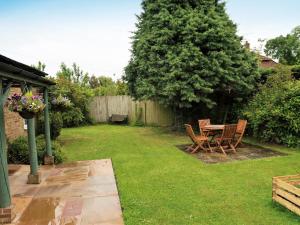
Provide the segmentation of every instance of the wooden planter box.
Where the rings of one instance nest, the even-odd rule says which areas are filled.
[[[273,187],[272,196],[273,200],[277,202],[296,214],[300,216],[300,174],[296,175],[283,176],[273,177]]]

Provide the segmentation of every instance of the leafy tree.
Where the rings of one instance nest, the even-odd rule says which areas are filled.
[[[89,81],[89,77],[88,73],[84,72],[80,68],[75,62],[74,64],[73,62],[72,67],[68,67],[65,63],[61,63],[60,70],[61,71],[58,71],[56,75],[58,79],[59,78],[65,79],[71,82],[79,84],[82,86],[86,86],[87,85]]]
[[[89,81],[89,77],[88,73],[82,71],[78,65],[74,63],[71,68],[66,65],[67,64],[62,63],[60,69],[57,73],[56,80],[55,78],[56,85],[52,87],[50,92],[51,98],[62,96],[66,97],[71,100],[72,106],[67,109],[62,109],[61,111],[63,122],[64,127],[77,126],[91,122],[89,115],[89,102],[91,98],[94,94],[92,89],[88,87]]]
[[[96,88],[100,86],[100,84],[99,80],[96,76],[92,75],[89,79],[89,85],[92,89]]]
[[[273,75],[268,77],[266,83],[260,86],[256,94],[244,110],[244,115],[248,118],[250,127],[252,129],[254,136],[265,141],[285,144],[289,146],[300,146],[300,119],[299,115],[300,109],[300,80],[296,80],[292,78],[290,68],[285,66],[276,68],[276,73]]]
[[[100,86],[108,87],[109,86],[113,86],[115,84],[111,77],[102,76],[98,77],[98,78]]]
[[[300,64],[300,26],[299,26],[295,28],[294,27],[293,31],[285,36],[281,35],[280,36],[273,39],[268,40],[265,47],[265,53],[275,59],[278,59],[280,63],[288,65],[291,65]]]
[[[45,70],[46,65],[40,61],[39,60],[37,65],[31,65],[31,67],[33,67],[39,70],[44,72]]]
[[[119,95],[124,95],[128,94],[128,90],[127,85],[123,80],[117,80],[115,83],[112,78],[104,76],[97,77],[93,76],[91,76],[89,80],[89,84],[90,86],[94,91],[95,96],[103,96],[108,95],[112,96]]]
[[[235,99],[239,100],[251,93],[254,87],[254,82],[258,75],[257,68],[257,62],[255,56],[241,45],[241,37],[236,35],[236,26],[229,18],[225,11],[225,4],[217,0],[143,0],[142,5],[143,12],[138,17],[137,29],[134,33],[132,47],[132,55],[129,63],[125,69],[125,79],[128,83],[130,94],[137,99],[147,99],[158,100],[161,104],[183,108],[188,108],[194,106],[204,105],[210,108],[222,101],[228,104]]]
[[[128,87],[127,83],[126,83],[122,80],[117,80],[116,85],[116,95],[127,95],[128,93]]]

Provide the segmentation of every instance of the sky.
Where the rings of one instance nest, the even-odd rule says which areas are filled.
[[[62,61],[70,66],[74,61],[85,71],[97,76],[104,75],[109,76],[115,79],[121,78],[130,56],[131,39],[132,33],[135,29],[136,15],[141,12],[140,0],[0,0],[0,54],[29,65],[36,64],[39,60],[46,64],[46,72],[51,75],[55,75]],[[244,37],[244,39],[250,42],[252,48],[260,49],[259,38],[268,39],[289,33],[293,28],[300,24],[300,0],[227,0],[226,8],[230,17],[238,26],[238,34]]]

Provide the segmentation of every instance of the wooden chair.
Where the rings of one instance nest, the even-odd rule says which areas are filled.
[[[216,143],[218,148],[222,151],[224,155],[227,155],[224,148],[227,147],[227,150],[233,150],[236,154],[236,150],[234,145],[232,144],[233,142],[237,127],[236,123],[231,125],[225,125],[224,129],[222,133],[221,137],[215,138]]]
[[[209,135],[209,131],[205,129],[206,124],[207,125],[210,125],[210,119],[202,119],[198,120],[198,121],[200,133],[202,136],[207,136]]]
[[[244,135],[245,130],[247,125],[247,120],[243,120],[239,119],[237,125],[237,127],[235,137],[235,143],[234,147],[236,148],[241,142]]]
[[[192,140],[193,144],[187,148],[187,151],[191,151],[192,154],[196,152],[199,148],[205,151],[210,150],[211,153],[212,151],[209,141],[208,142],[208,137],[200,135],[197,136],[195,135],[191,125],[187,124],[185,124],[186,131],[191,140]],[[206,144],[208,145],[208,149],[203,146]]]

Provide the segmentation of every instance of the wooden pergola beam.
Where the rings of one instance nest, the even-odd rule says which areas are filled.
[[[13,74],[1,71],[0,72],[0,77],[5,78],[9,81],[10,80],[18,81],[20,83],[26,83],[30,84],[34,86],[43,87],[48,87],[55,84],[55,83],[51,81],[41,77],[40,78],[34,77],[31,78],[25,75],[24,72],[17,73]]]

